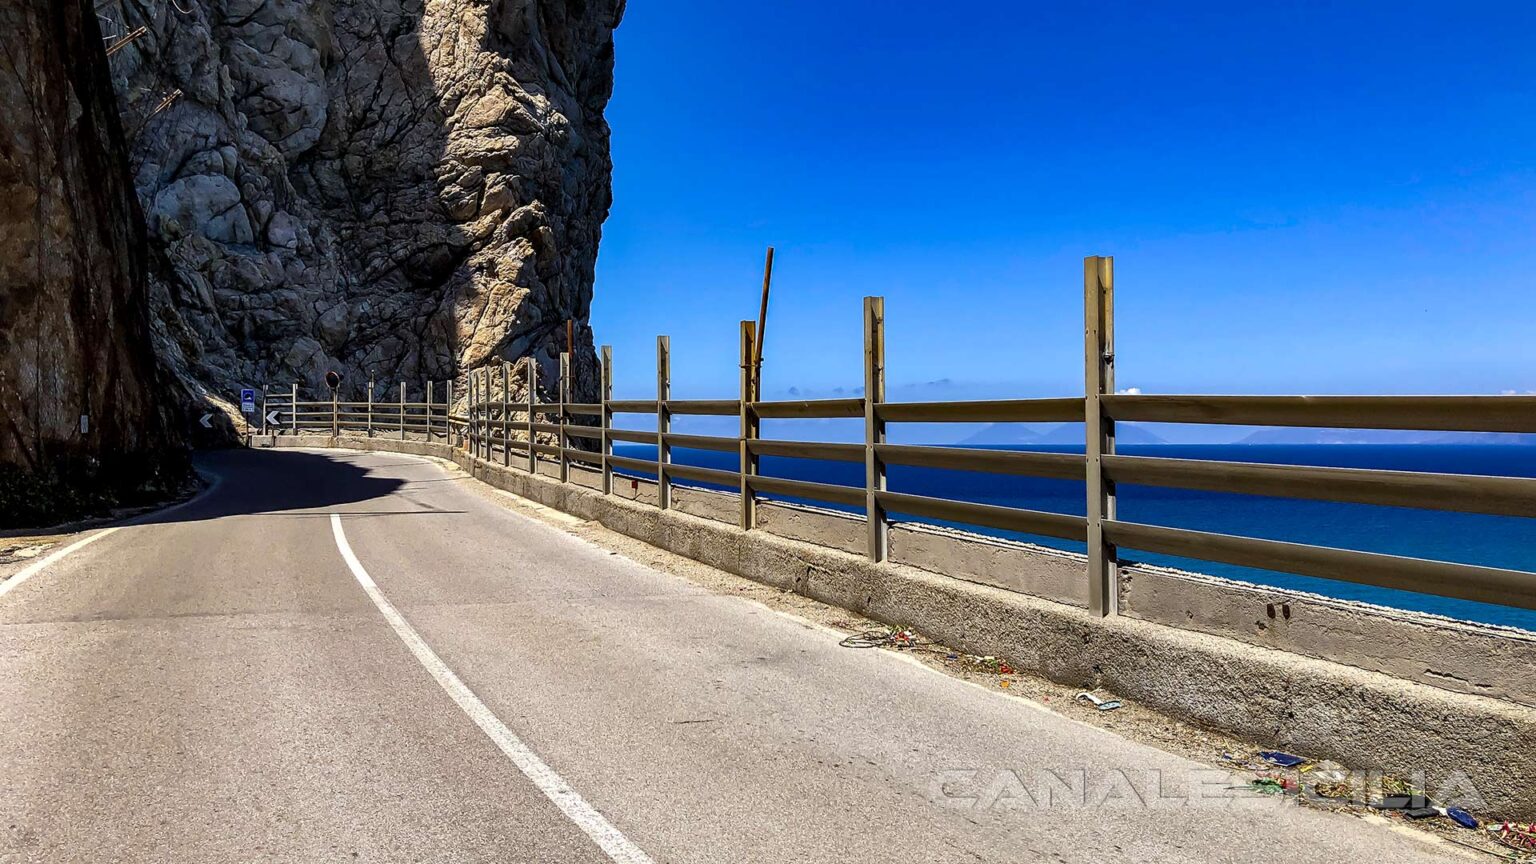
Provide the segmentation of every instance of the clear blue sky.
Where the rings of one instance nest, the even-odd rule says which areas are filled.
[[[792,387],[816,397],[860,385],[860,297],[887,297],[891,398],[964,398],[1071,395],[1081,392],[1081,257],[1116,255],[1120,385],[1150,392],[1485,393],[1536,391],[1536,2],[980,3],[633,0],[617,36],[617,82],[612,106],[615,202],[599,257],[593,324],[599,341],[614,344],[619,398],[654,394],[654,335],[672,336],[677,397],[734,396],[738,320],[755,317],[764,247],[779,249],[765,361],[765,389],[774,398]]]

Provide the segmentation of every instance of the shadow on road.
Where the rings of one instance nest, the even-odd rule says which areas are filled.
[[[389,462],[365,467],[333,456],[289,450],[231,449],[196,453],[193,463],[204,473],[218,477],[217,487],[186,504],[136,519],[135,523],[150,524],[207,520],[236,515],[267,514],[322,516],[338,508],[386,498],[406,484],[403,479],[378,476],[370,473],[384,468],[417,467],[418,463]],[[402,510],[398,499],[373,513],[435,513],[433,509]]]

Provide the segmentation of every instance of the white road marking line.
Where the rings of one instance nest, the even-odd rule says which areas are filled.
[[[53,563],[79,549],[119,530],[120,526],[112,526],[81,539],[28,566],[0,584],[0,598],[4,596]]]
[[[336,545],[352,573],[402,641],[453,700],[497,746],[512,763],[532,782],[613,861],[622,864],[654,864],[653,860],[588,803],[509,729],[496,716],[438,656],[383,594],[354,553],[344,533],[340,515],[332,513],[331,519]]]

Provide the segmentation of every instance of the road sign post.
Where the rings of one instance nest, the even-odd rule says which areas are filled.
[[[240,408],[244,421],[246,435],[249,436],[250,432],[250,416],[256,412],[256,396],[254,388],[242,388],[240,391]]]
[[[339,437],[338,390],[342,380],[340,375],[334,371],[328,371],[325,377],[326,383],[331,392],[332,416],[332,439]]]

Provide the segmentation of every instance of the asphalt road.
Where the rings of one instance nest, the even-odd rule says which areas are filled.
[[[220,485],[193,502],[79,548],[0,595],[1,860],[8,861],[1086,862],[1465,860],[1459,852],[1388,828],[1267,798],[1234,798],[1219,772],[944,675],[887,652],[840,649],[837,634],[654,570],[497,504],[433,463],[404,456],[318,451],[229,451],[201,459]]]

